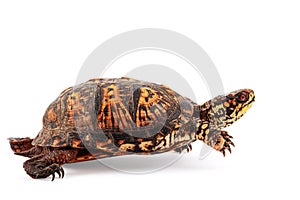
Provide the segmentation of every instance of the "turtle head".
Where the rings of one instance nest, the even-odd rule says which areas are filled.
[[[218,96],[202,105],[201,108],[207,108],[207,117],[209,122],[221,129],[230,125],[234,122],[241,118],[252,105],[255,100],[255,98],[254,91],[250,89],[241,89],[222,96]]]

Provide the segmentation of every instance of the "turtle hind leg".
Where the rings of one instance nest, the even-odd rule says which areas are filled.
[[[30,150],[32,147],[33,149],[33,145],[31,144],[33,139],[29,138],[30,137],[26,137],[24,138],[8,138],[11,148],[15,153],[19,153]]]
[[[56,179],[55,178],[55,173],[57,173],[60,177],[64,178],[64,171],[62,167],[60,166],[72,160],[77,156],[78,150],[76,149],[57,149],[49,148],[44,150],[42,154],[35,156],[28,160],[24,162],[23,167],[28,175],[33,178],[35,179],[42,178],[46,178],[52,175],[52,180]]]

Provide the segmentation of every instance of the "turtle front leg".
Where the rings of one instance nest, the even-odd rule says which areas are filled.
[[[31,177],[35,179],[42,178],[46,178],[52,175],[52,182],[55,178],[55,173],[59,174],[59,178],[64,176],[64,171],[62,167],[60,166],[66,163],[75,158],[79,150],[75,149],[70,149],[66,150],[62,149],[49,149],[46,151],[44,151],[44,153],[40,155],[35,156],[28,160],[24,162],[23,166],[27,174]]]
[[[231,146],[235,146],[233,142],[231,141],[232,137],[226,131],[213,129],[205,129],[207,130],[203,130],[196,135],[197,139],[201,140],[206,144],[211,147],[220,152],[225,156],[226,153],[225,152],[227,149],[231,154]]]
[[[231,146],[235,146],[233,142],[231,140],[233,137],[229,135],[226,131],[219,130],[208,135],[210,136],[205,143],[212,147],[216,150],[220,152],[225,156],[225,150],[228,150],[231,154]]]

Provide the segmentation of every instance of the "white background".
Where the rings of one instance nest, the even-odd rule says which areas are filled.
[[[112,0],[104,2],[96,1],[53,1],[45,3],[30,1],[0,1],[0,78],[1,96],[0,127],[1,165],[0,170],[1,196],[26,199],[84,198],[107,199],[235,199],[273,198],[299,199],[299,181],[300,176],[299,151],[299,74],[296,69],[300,66],[299,54],[300,50],[300,6],[298,1],[230,1],[166,1],[116,1]],[[179,32],[196,41],[209,55],[217,67],[227,92],[240,88],[249,87],[256,91],[256,102],[247,115],[227,130],[233,135],[236,146],[232,154],[224,158],[217,152],[213,152],[203,161],[198,160],[200,144],[194,144],[194,150],[170,167],[155,173],[140,175],[125,174],[100,166],[94,162],[65,166],[66,177],[52,182],[48,180],[34,180],[28,177],[22,168],[23,158],[15,156],[10,150],[6,138],[13,136],[27,136],[34,137],[40,129],[42,116],[47,106],[63,89],[74,84],[79,70],[86,57],[100,44],[111,37],[129,30],[148,27],[169,29]]]

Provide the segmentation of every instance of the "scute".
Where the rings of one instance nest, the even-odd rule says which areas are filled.
[[[124,78],[106,79],[92,79],[79,85],[64,90],[56,100],[48,107],[43,118],[43,128],[33,142],[33,145],[59,147],[65,147],[97,149],[114,152],[117,148],[122,149],[125,144],[132,143],[138,140],[142,143],[144,139],[156,138],[157,134],[163,136],[171,132],[178,124],[177,120],[180,114],[180,102],[182,97],[166,86],[123,77]],[[150,142],[144,142],[146,146],[155,145]]]

